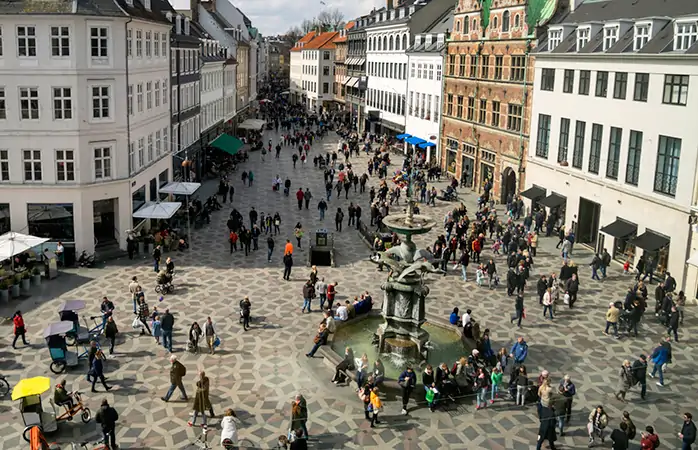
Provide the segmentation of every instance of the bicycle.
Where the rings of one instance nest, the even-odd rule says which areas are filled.
[[[0,398],[3,398],[8,395],[10,391],[10,387],[9,383],[4,375],[0,375]]]

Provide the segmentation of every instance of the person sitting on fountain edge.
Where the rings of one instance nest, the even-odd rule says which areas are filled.
[[[460,320],[459,313],[459,308],[455,307],[450,315],[449,322],[453,325],[457,325]]]

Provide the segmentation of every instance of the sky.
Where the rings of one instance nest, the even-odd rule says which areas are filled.
[[[325,8],[336,8],[343,12],[346,21],[368,13],[375,7],[383,6],[386,2],[385,0],[322,0],[326,5],[320,4],[321,0],[233,0],[231,2],[251,20],[254,27],[258,28],[263,35],[271,35],[282,34],[295,25],[299,25],[305,19],[311,19]],[[189,0],[169,0],[175,9],[184,8],[189,8]],[[219,1],[229,1],[231,0],[215,0]]]

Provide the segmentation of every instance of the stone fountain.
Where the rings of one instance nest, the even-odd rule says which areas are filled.
[[[407,196],[407,209],[405,214],[389,215],[383,219],[384,226],[401,236],[401,244],[379,254],[374,262],[390,266],[389,279],[380,286],[385,293],[382,309],[384,323],[379,326],[377,332],[379,353],[393,354],[405,359],[414,360],[426,360],[427,352],[426,344],[429,339],[429,333],[421,328],[426,321],[425,314],[425,300],[430,290],[424,283],[423,275],[427,272],[442,273],[431,264],[432,254],[422,249],[417,249],[412,236],[427,233],[435,226],[435,222],[429,217],[414,214],[414,206],[411,196],[411,186],[409,186]]]

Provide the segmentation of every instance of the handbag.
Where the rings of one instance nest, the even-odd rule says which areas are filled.
[[[569,304],[570,300],[570,296],[569,293],[565,293],[564,298],[564,304]]]
[[[217,336],[216,336],[213,343],[213,347],[216,348],[220,346],[221,345],[221,341],[219,337]]]
[[[139,329],[143,327],[143,323],[141,322],[139,318],[134,318],[133,322],[132,323],[132,327],[135,329]]]

